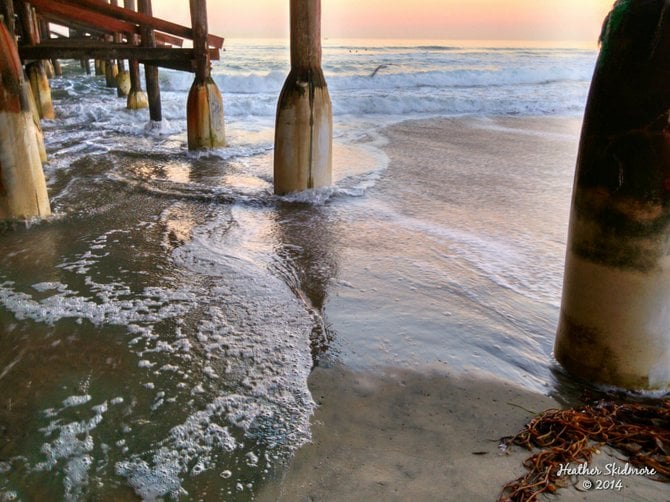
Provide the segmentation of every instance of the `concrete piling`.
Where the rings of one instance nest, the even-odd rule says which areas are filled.
[[[670,88],[667,84],[670,55],[670,21],[665,0],[652,0],[643,2],[617,2],[604,25],[600,51],[586,109],[575,176],[561,311],[555,347],[555,357],[572,374],[591,382],[629,389],[670,390]]]
[[[139,64],[138,60],[131,60],[129,73],[130,81],[130,88],[127,99],[127,109],[142,109],[148,107],[148,99],[146,94],[141,88]]]
[[[291,70],[285,82],[278,101],[276,118],[274,164],[274,188],[276,195],[331,185],[332,180],[332,107],[325,79],[321,67],[320,0],[290,0],[291,51]]]
[[[148,99],[146,94],[141,87],[139,63],[137,60],[131,60],[129,66],[130,88],[127,99],[127,109],[142,109],[148,107]]]

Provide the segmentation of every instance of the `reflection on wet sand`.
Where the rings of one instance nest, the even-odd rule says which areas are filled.
[[[324,309],[329,288],[338,271],[339,245],[331,227],[333,223],[322,207],[305,204],[285,203],[280,202],[274,215],[274,227],[273,236],[277,243],[275,268],[296,295],[302,298],[314,321],[310,341],[314,361],[317,365],[319,356],[324,355],[328,349],[333,335],[326,321]]]

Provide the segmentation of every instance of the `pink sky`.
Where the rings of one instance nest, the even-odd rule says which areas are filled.
[[[602,21],[614,0],[322,0],[322,29],[324,38],[398,38],[421,39],[492,39],[515,40],[565,40],[596,41]],[[288,32],[288,18],[289,0],[250,0],[238,1],[208,0],[210,32],[229,38],[285,37]],[[155,14],[160,17],[188,24],[188,0],[153,0]]]

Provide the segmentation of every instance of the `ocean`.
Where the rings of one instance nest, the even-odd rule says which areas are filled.
[[[272,194],[273,123],[277,98],[288,71],[289,49],[283,41],[230,41],[212,71],[224,98],[228,147],[194,154],[186,149],[185,103],[193,75],[160,70],[164,122],[150,125],[147,111],[129,111],[101,77],[83,75],[78,63],[64,62],[64,76],[51,81],[57,120],[42,122],[49,158],[45,169],[54,216],[44,221],[6,226],[0,236],[0,500],[101,500],[174,498],[252,500],[267,478],[281,476],[283,462],[310,439],[310,419],[318,401],[307,385],[313,366],[340,364],[352,369],[407,368],[497,378],[531,391],[560,395],[564,377],[551,355],[560,299],[571,189],[581,119],[597,54],[595,48],[553,47],[522,43],[438,41],[325,41],[322,62],[334,110],[334,185],[281,198]]]

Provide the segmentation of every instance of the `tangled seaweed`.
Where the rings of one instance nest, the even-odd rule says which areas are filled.
[[[576,409],[559,410],[551,409],[544,412],[527,424],[524,429],[515,436],[501,439],[501,447],[506,448],[513,444],[524,446],[531,450],[535,447],[542,449],[523,462],[528,474],[505,484],[497,502],[519,502],[534,501],[543,493],[552,493],[569,482],[569,476],[558,477],[558,472],[561,464],[588,462],[600,446],[607,445],[625,454],[629,463],[635,467],[653,469],[656,473],[651,479],[670,483],[670,398],[653,405],[633,403],[616,403],[604,400]]]

